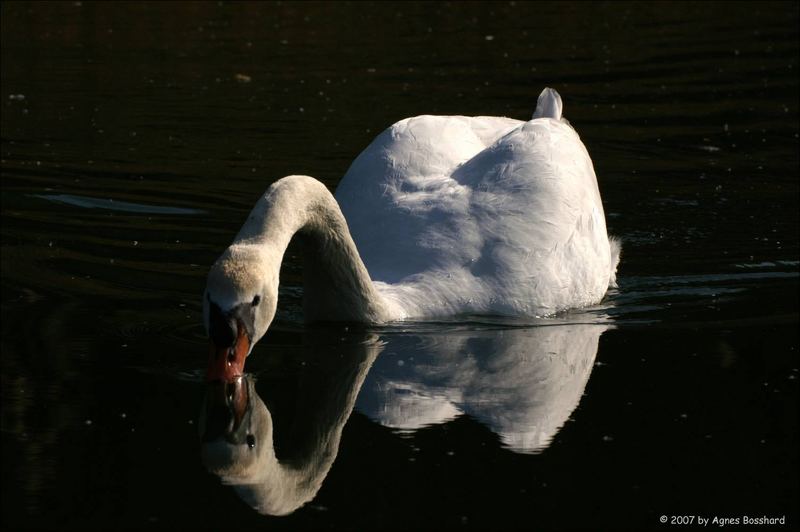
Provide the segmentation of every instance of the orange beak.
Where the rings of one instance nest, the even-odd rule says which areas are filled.
[[[224,347],[218,347],[210,340],[209,362],[207,373],[207,382],[220,381],[228,383],[234,382],[237,378],[242,376],[244,368],[244,364],[250,348],[250,341],[246,333],[245,327],[237,321],[237,337],[232,346]]]

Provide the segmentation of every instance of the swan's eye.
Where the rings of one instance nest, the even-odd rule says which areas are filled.
[[[246,440],[248,447],[252,449],[253,448],[255,447],[255,438],[252,434],[248,434],[250,435],[247,435]]]
[[[251,304],[254,308],[256,306],[260,303],[261,297],[260,299],[260,295],[256,295],[253,299]]]

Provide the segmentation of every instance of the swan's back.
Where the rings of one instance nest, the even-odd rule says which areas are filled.
[[[397,304],[397,317],[420,317],[466,313],[518,315],[539,315],[598,302],[614,279],[617,251],[611,248],[592,162],[577,133],[560,117],[561,101],[556,92],[546,88],[537,104],[536,117],[528,122],[496,117],[421,116],[399,121],[377,137],[353,163],[335,192],[365,265],[385,296]]]

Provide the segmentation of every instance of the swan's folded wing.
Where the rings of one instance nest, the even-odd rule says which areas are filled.
[[[604,215],[592,162],[576,132],[564,122],[550,119],[531,120],[512,131],[462,166],[455,174],[456,181],[472,190],[469,210],[480,228],[483,244],[480,263],[472,272],[494,282],[492,291],[509,301],[537,301],[544,307],[560,309],[569,301],[573,306],[584,300],[596,300],[608,284],[607,275],[597,275],[609,271],[609,248]]]
[[[540,249],[551,249],[567,242],[574,232],[580,228],[581,217],[601,206],[599,193],[591,160],[579,138],[572,128],[562,122],[548,119],[540,119],[526,123],[512,131],[460,167],[454,174],[456,181],[472,190],[471,213],[480,219],[481,224],[509,240]]]
[[[476,239],[477,229],[469,211],[471,190],[455,181],[451,175],[456,169],[521,122],[507,118],[447,116],[421,116],[400,121],[380,134],[356,159],[339,185],[336,195],[363,260],[374,280],[394,283],[418,273],[449,268],[452,264],[468,261],[480,251],[480,240]]]

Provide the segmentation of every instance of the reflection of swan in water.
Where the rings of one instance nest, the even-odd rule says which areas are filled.
[[[540,316],[599,302],[614,281],[620,246],[608,237],[603,207],[591,159],[577,133],[562,117],[562,100],[556,91],[544,88],[530,122],[497,117],[421,116],[400,121],[382,133],[358,156],[338,186],[335,198],[321,182],[306,176],[289,176],[274,183],[257,203],[234,240],[210,269],[203,303],[206,328],[213,345],[209,363],[208,380],[230,380],[243,372],[245,358],[269,327],[277,307],[280,265],[290,240],[296,236],[304,243],[304,313],[307,321],[349,321],[370,323],[462,315]]]
[[[579,403],[592,369],[600,337],[607,325],[572,324],[496,330],[467,330],[421,335],[398,335],[385,338],[386,348],[369,373],[356,404],[358,410],[385,426],[408,431],[448,421],[462,414],[466,414],[481,422],[498,435],[505,446],[517,452],[536,452],[545,449]]]
[[[314,371],[313,382],[303,382],[295,415],[289,455],[277,457],[273,443],[273,417],[255,392],[253,382],[248,376],[226,384],[210,383],[201,427],[203,461],[209,470],[234,487],[241,498],[262,514],[287,515],[314,498],[337,456],[342,430],[358,398],[358,409],[378,423],[408,431],[449,420],[465,412],[497,433],[506,446],[516,451],[531,452],[544,449],[578,404],[592,368],[600,336],[609,326],[573,324],[494,330],[437,330],[431,333],[385,334],[379,343],[371,339],[344,351],[337,345],[335,356],[328,356],[325,368]],[[383,351],[374,366],[375,357]]]
[[[225,483],[233,485],[240,497],[260,513],[272,515],[287,515],[314,498],[336,457],[343,427],[349,416],[365,376],[382,345],[373,339],[352,346],[341,354],[329,354],[322,370],[306,372],[292,430],[291,447],[287,456],[277,457],[275,452],[272,415],[255,391],[254,381],[245,375],[229,383],[216,382],[209,385],[201,418],[202,456],[205,466]]]

